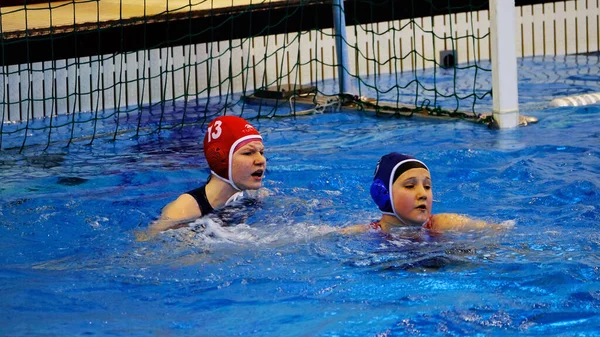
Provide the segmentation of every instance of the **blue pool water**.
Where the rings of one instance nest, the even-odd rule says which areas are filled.
[[[208,173],[199,142],[203,127],[198,125],[116,142],[98,140],[91,146],[77,145],[45,152],[0,153],[0,263],[0,336],[388,336],[411,335],[436,336],[514,335],[537,336],[598,336],[600,315],[600,105],[566,108],[547,108],[550,98],[600,90],[598,56],[522,60],[520,71],[521,113],[539,118],[539,123],[514,130],[495,131],[464,121],[447,122],[375,117],[364,113],[332,113],[302,117],[253,121],[263,134],[267,148],[268,170],[264,187],[269,191],[257,204],[245,206],[250,217],[224,229],[209,219],[199,220],[206,230],[181,229],[163,233],[155,240],[137,243],[134,236],[158,216],[162,207],[181,193],[204,183]],[[386,237],[376,233],[343,236],[335,229],[375,219],[379,215],[367,192],[375,165],[381,154],[397,150],[422,158],[431,168],[434,188],[434,212],[457,212],[493,222],[515,221],[511,230],[445,234],[426,242],[413,242],[399,233]]]

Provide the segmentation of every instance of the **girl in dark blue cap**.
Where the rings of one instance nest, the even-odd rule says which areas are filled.
[[[464,229],[483,228],[489,226],[486,222],[472,219],[458,214],[446,213],[432,215],[432,202],[433,198],[431,178],[428,167],[421,161],[409,155],[393,152],[382,157],[378,163],[370,190],[370,194],[382,213],[381,220],[372,222],[368,225],[349,226],[341,231],[345,233],[363,232],[371,229],[380,230],[387,233],[396,227],[421,226],[436,232],[452,229]]]

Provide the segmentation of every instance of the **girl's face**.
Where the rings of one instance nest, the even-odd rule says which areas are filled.
[[[432,210],[432,186],[429,171],[423,168],[415,168],[406,171],[399,176],[393,184],[392,189],[394,206],[396,214],[408,225],[412,225],[419,226],[424,224],[428,220]]]
[[[262,142],[257,140],[246,144],[234,152],[232,159],[232,179],[236,186],[242,190],[255,190],[260,188],[266,167],[266,160],[264,156],[264,146]]]

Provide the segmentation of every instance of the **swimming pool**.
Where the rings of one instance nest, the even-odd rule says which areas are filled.
[[[251,214],[244,224],[223,228],[208,220],[200,220],[207,230],[182,229],[165,233],[150,242],[135,242],[135,235],[159,214],[161,207],[180,193],[203,183],[208,173],[198,141],[203,128],[199,125],[116,142],[103,141],[46,152],[2,153],[0,159],[2,176],[0,210],[0,292],[0,334],[10,336],[87,335],[160,336],[250,336],[547,335],[595,336],[600,325],[600,150],[600,107],[546,108],[552,96],[600,90],[597,55],[551,59],[532,58],[520,61],[522,113],[540,118],[539,123],[514,130],[495,131],[466,122],[446,122],[376,117],[361,113],[339,113],[254,121],[267,143],[268,172],[264,183],[270,195],[247,207]],[[367,192],[378,157],[390,151],[399,151],[416,155],[431,167],[434,189],[434,212],[456,212],[491,221],[515,220],[517,226],[504,232],[448,233],[426,244],[372,233],[348,236],[336,234],[335,228],[370,221],[379,215]]]

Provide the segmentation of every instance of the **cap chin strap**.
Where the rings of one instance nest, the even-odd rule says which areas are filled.
[[[213,171],[211,169],[211,174],[212,174],[220,180],[228,184],[233,187],[236,191],[241,192],[242,190],[236,186],[232,179],[226,179],[222,177]]]
[[[228,205],[231,203],[235,202],[241,198],[243,197],[243,191],[240,190],[232,181],[225,179],[217,174],[213,171],[211,169],[211,173],[220,180],[226,183],[227,183],[235,189],[238,191],[228,198],[228,199],[224,204],[224,205]]]

